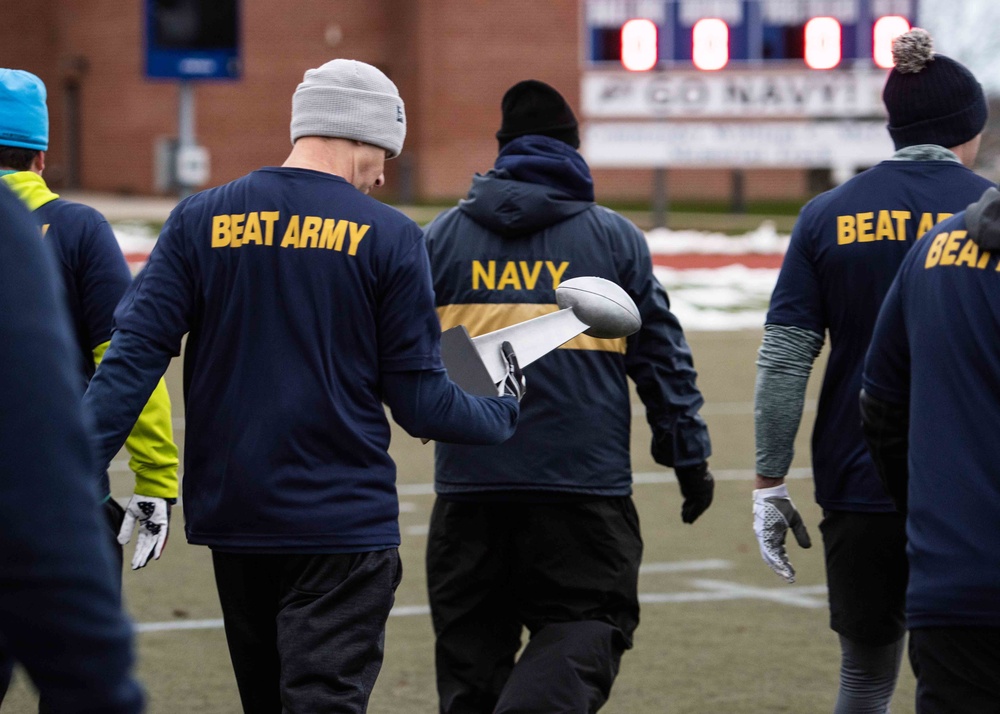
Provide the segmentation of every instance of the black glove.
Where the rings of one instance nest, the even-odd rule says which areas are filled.
[[[512,346],[509,342],[505,341],[501,346],[502,357],[507,367],[507,372],[500,386],[500,394],[503,396],[514,396],[520,402],[523,397],[526,390],[526,381],[518,362]]]
[[[714,491],[714,480],[706,462],[697,465],[681,467],[675,467],[675,474],[678,480],[684,501],[681,512],[683,523],[694,523],[697,519],[712,503]]]

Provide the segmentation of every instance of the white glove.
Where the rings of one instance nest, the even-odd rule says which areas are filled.
[[[125,509],[125,516],[117,538],[119,544],[124,545],[130,541],[133,532],[138,522],[139,530],[136,546],[130,567],[134,570],[144,567],[151,559],[159,559],[167,540],[171,507],[171,503],[165,499],[134,494]]]
[[[801,517],[790,498],[785,483],[775,487],[753,490],[754,532],[758,540],[761,556],[773,571],[790,583],[795,582],[795,572],[789,561],[785,546],[787,530],[791,528],[797,542],[803,548],[811,548],[811,540]]]

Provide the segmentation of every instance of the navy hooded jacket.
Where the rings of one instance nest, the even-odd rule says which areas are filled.
[[[475,177],[467,200],[442,214],[425,228],[439,316],[444,330],[462,323],[475,336],[557,310],[555,288],[570,277],[599,276],[621,285],[636,303],[643,321],[642,329],[628,338],[604,340],[581,335],[524,369],[529,388],[521,405],[520,428],[508,442],[496,447],[472,447],[439,443],[436,448],[436,491],[446,495],[528,490],[610,496],[631,494],[629,376],[635,381],[655,437],[663,444],[659,459],[669,466],[692,466],[706,461],[711,451],[707,427],[697,412],[702,404],[690,351],[677,318],[670,312],[667,294],[654,276],[645,237],[630,221],[594,203],[592,178],[583,157],[562,141],[530,134],[512,141],[502,149],[493,170]]]

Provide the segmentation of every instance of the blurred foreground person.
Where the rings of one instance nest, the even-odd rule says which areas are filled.
[[[382,404],[384,398],[397,422],[414,436],[494,445],[509,437],[516,426],[522,383],[514,362],[502,397],[469,397],[448,379],[440,358],[440,337],[426,252],[419,227],[401,213],[366,195],[384,183],[384,162],[401,152],[406,128],[403,103],[394,84],[375,67],[351,60],[334,60],[306,73],[292,100],[291,153],[282,167],[267,167],[182,201],[170,215],[148,262],[116,312],[113,341],[86,394],[85,403],[98,418],[98,455],[104,467],[120,446],[147,397],[188,334],[185,350],[186,431],[184,509],[188,541],[210,547],[232,660],[245,712],[363,712],[381,665],[386,621],[401,574],[395,467],[387,451],[391,434]]]
[[[899,266],[913,244],[936,223],[965,208],[992,184],[965,167],[973,165],[988,112],[983,90],[965,66],[933,52],[928,33],[917,28],[897,38],[893,46],[894,66],[882,92],[889,119],[888,129],[897,150],[892,157],[811,201],[799,215],[773,294],[759,353],[755,400],[757,490],[753,494],[754,528],[765,563],[790,583],[795,576],[784,546],[789,527],[801,547],[811,547],[810,538],[783,482],[791,462],[809,374],[829,330],[831,348],[812,439],[812,457],[816,500],[823,509],[822,531],[832,629],[839,634],[842,656],[836,714],[886,711],[894,691],[902,655],[905,631],[903,610],[907,576],[905,524],[878,479],[863,439],[857,403],[864,357],[880,307]]]
[[[590,169],[579,152],[578,122],[564,98],[549,85],[530,79],[512,86],[503,98],[499,150],[494,169],[474,178],[468,198],[425,227],[441,326],[465,325],[474,336],[558,310],[554,291],[561,281],[578,276],[600,276],[622,286],[639,308],[643,327],[630,337],[610,341],[581,335],[527,368],[532,389],[524,400],[519,430],[506,444],[490,448],[437,444],[434,505],[427,548],[427,577],[436,642],[437,682],[441,711],[449,714],[503,712],[594,712],[604,705],[639,620],[637,581],[643,546],[632,496],[629,376],[635,382],[653,432],[652,455],[658,463],[674,468],[684,499],[681,517],[692,524],[712,502],[714,484],[707,462],[711,449],[690,350],[664,290],[654,276],[645,236],[625,218],[595,203]],[[515,667],[523,626],[531,638]]]
[[[122,611],[113,555],[102,523],[96,482],[90,478],[94,467],[80,406],[83,388],[67,358],[74,353],[67,316],[51,257],[44,253],[37,226],[26,209],[10,191],[0,186],[0,345],[0,393],[5,407],[0,414],[0,658],[0,678],[5,692],[14,660],[23,665],[39,692],[43,711],[73,714],[80,712],[129,713],[142,711],[142,692],[129,673],[133,662],[130,627]]]
[[[865,364],[861,401],[865,434],[886,489],[906,519],[910,576],[906,596],[906,617],[911,639],[910,658],[917,678],[917,714],[995,714],[1000,711],[1000,444],[995,432],[1000,419],[1000,258],[1000,192],[992,188],[969,209],[936,227],[905,259],[882,307]]]
[[[0,69],[0,180],[16,193],[33,213],[46,240],[55,251],[71,318],[76,349],[71,358],[82,392],[102,358],[111,339],[113,311],[133,280],[111,227],[101,214],[86,205],[64,200],[50,190],[43,179],[49,131],[45,86],[37,76],[22,70]],[[128,542],[138,522],[137,544],[131,564],[132,569],[142,568],[150,559],[159,558],[167,539],[170,509],[177,496],[178,451],[173,439],[170,401],[165,384],[161,379],[124,444],[131,455],[129,464],[135,475],[135,492],[125,510],[112,498],[106,472],[102,473],[101,494],[120,573],[123,544]]]

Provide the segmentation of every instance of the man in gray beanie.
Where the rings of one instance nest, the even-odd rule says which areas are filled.
[[[404,106],[395,85],[378,69],[357,61],[335,60],[306,73],[293,98],[290,155],[281,167],[268,167],[183,200],[168,219],[148,263],[116,313],[114,338],[84,400],[96,417],[96,450],[103,465],[116,453],[147,396],[188,333],[185,351],[186,445],[183,501],[188,541],[211,547],[229,647],[244,711],[274,714],[284,711],[364,712],[382,661],[385,625],[401,575],[395,467],[387,452],[390,434],[382,402],[388,403],[395,420],[414,436],[465,443],[496,444],[510,437],[516,425],[523,382],[513,354],[506,352],[510,374],[495,397],[470,397],[448,379],[440,358],[440,331],[422,233],[414,222],[366,194],[384,184],[384,161],[401,153],[406,128]]]
[[[916,28],[898,37],[893,45],[894,69],[888,74],[883,96],[889,120],[887,127],[897,150],[893,156],[810,202],[801,211],[772,296],[759,355],[755,399],[757,489],[753,493],[754,529],[764,561],[781,577],[791,583],[796,578],[784,545],[789,528],[802,548],[811,546],[809,535],[784,483],[793,455],[793,443],[801,419],[807,380],[829,332],[831,347],[812,438],[812,458],[816,500],[823,510],[822,532],[830,610],[830,627],[838,634],[841,651],[840,687],[834,713],[886,712],[894,691],[903,652],[905,595],[908,575],[905,521],[881,484],[863,438],[858,400],[863,363],[879,311],[899,267],[911,246],[938,222],[968,207],[992,184],[971,171],[987,116],[983,90],[969,71],[956,61],[933,53],[929,34]]]

